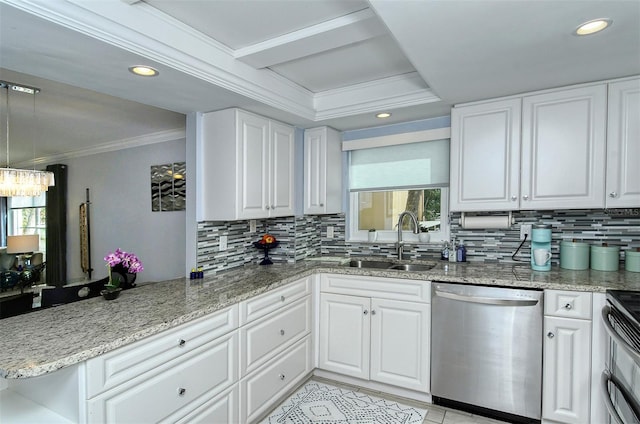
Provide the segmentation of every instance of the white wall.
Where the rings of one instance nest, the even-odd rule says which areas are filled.
[[[185,161],[185,140],[183,139],[59,161],[68,165],[67,242],[67,274],[70,281],[84,278],[80,264],[79,235],[79,207],[86,199],[86,188],[90,188],[91,212],[91,262],[93,269],[92,279],[106,277],[107,271],[103,257],[117,248],[139,255],[145,270],[137,276],[137,282],[158,281],[184,276],[185,264],[185,211],[163,212],[151,212],[150,166]],[[187,185],[193,176],[187,166]]]

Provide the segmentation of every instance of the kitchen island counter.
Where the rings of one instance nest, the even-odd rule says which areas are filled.
[[[439,281],[526,288],[603,292],[609,289],[640,290],[640,273],[625,272],[571,271],[555,267],[549,272],[532,271],[527,265],[437,262],[430,271],[414,272],[349,267],[347,258],[329,261],[307,260],[292,264],[278,264],[266,267],[254,265],[234,269],[196,280],[182,278],[160,282],[142,284],[133,289],[124,291],[118,299],[109,302],[99,297],[9,318],[0,321],[0,335],[3,347],[0,351],[0,377],[16,379],[39,376],[78,363],[203,316],[315,273],[337,273],[353,275],[404,278],[429,281]],[[420,261],[402,261],[414,263]]]

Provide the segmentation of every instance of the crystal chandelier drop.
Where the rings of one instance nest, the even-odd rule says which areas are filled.
[[[9,103],[9,90],[29,94],[35,96],[40,90],[36,88],[23,86],[5,81],[0,81],[0,87],[6,90],[6,151],[7,160],[5,168],[0,168],[0,197],[25,196],[38,196],[47,191],[49,187],[55,184],[53,172],[10,168],[9,163],[9,126],[10,122]],[[35,113],[35,99],[34,101],[34,115]],[[34,162],[35,160],[35,151],[34,153]]]

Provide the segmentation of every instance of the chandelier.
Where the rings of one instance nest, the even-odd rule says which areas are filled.
[[[47,191],[50,186],[54,186],[54,176],[52,172],[23,169],[17,169],[9,167],[9,126],[10,122],[9,99],[9,90],[17,92],[29,94],[34,96],[34,116],[35,114],[35,95],[41,91],[37,88],[29,87],[5,81],[0,81],[0,88],[6,89],[6,157],[7,155],[6,167],[0,169],[0,197],[25,196],[38,196]],[[34,163],[35,161],[35,150],[34,152]]]

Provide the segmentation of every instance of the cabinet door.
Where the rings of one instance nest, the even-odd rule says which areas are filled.
[[[371,370],[370,379],[377,381],[427,393],[429,390],[430,372],[430,305],[410,302],[385,300],[373,298],[371,302]]]
[[[640,206],[640,118],[640,79],[609,84],[608,118],[607,157],[606,200],[606,207],[611,208]]]
[[[269,120],[255,115],[246,113],[238,110],[237,127],[237,146],[239,150],[237,167],[236,171],[240,189],[237,200],[238,219],[265,218],[268,214],[268,208],[270,208],[269,189],[270,176],[269,143]],[[220,185],[225,183],[221,180]]]
[[[294,212],[294,131],[292,127],[277,122],[271,121],[270,162],[270,193],[269,216],[292,216]]]
[[[370,318],[369,320],[370,298],[321,293],[320,300],[319,368],[368,380],[369,374]]]
[[[456,107],[452,111],[452,126],[450,160],[450,210],[455,211],[511,210],[518,209],[520,177],[520,131],[521,99],[513,99],[482,104]]]
[[[591,322],[586,320],[552,317],[546,316],[544,320],[545,334],[543,356],[543,418],[564,423],[589,423],[590,389],[590,375],[591,367],[590,348]]]
[[[606,85],[593,86],[523,97],[522,146],[522,179],[520,209],[599,208],[604,207],[605,160],[606,134]]]
[[[327,141],[326,134],[323,128],[313,128],[305,131],[304,144],[304,214],[320,214],[325,213],[326,197],[326,179]]]

